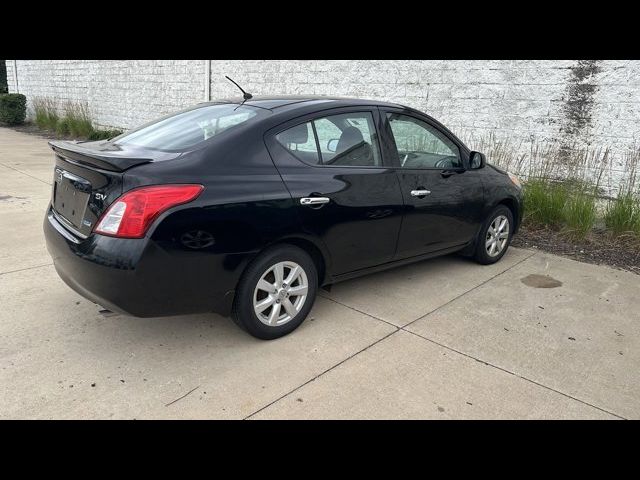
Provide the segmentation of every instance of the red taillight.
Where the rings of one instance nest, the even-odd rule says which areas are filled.
[[[94,231],[100,234],[125,238],[140,238],[144,236],[151,223],[163,212],[175,206],[190,202],[197,198],[204,188],[202,185],[190,184],[180,185],[158,185],[138,188],[127,192],[117,199],[102,216],[96,226]]]

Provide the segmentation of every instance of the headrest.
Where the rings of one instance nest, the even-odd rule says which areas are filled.
[[[341,136],[348,140],[352,141],[356,143],[360,142],[364,140],[363,134],[362,134],[361,130],[354,126],[350,126],[343,131]]]
[[[362,132],[356,127],[351,126],[343,130],[338,143],[336,150],[337,154],[363,142],[364,138]]]

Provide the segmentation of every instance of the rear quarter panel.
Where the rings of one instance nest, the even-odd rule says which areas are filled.
[[[206,188],[194,202],[174,208],[155,221],[148,234],[152,242],[155,258],[162,258],[162,262],[146,268],[154,268],[156,275],[175,275],[180,283],[180,288],[192,292],[194,298],[201,296],[221,297],[227,295],[227,307],[213,306],[214,310],[227,314],[234,290],[245,267],[260,251],[272,244],[291,238],[299,237],[299,222],[293,213],[291,197],[269,155],[260,135],[253,137],[245,134],[240,137],[230,135],[221,143],[208,148],[186,153],[179,159],[136,167],[124,176],[124,190],[159,183],[200,183]]]

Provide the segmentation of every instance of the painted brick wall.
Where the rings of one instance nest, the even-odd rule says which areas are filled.
[[[445,60],[416,61],[211,61],[211,99],[235,96],[238,91],[223,77],[228,74],[253,94],[307,94],[352,96],[392,101],[418,108],[438,118],[474,148],[485,147],[489,135],[517,146],[518,151],[526,153],[541,143],[552,141],[565,145],[587,145],[593,150],[611,149],[607,182],[609,190],[614,189],[625,174],[624,155],[640,145],[640,61],[550,61],[528,60],[455,61]],[[18,60],[18,89],[28,97],[43,96],[87,101],[96,122],[102,126],[130,128],[164,114],[204,100],[204,61],[30,61]],[[9,90],[14,92],[13,60],[6,62]]]
[[[142,61],[107,61],[61,60],[35,61],[17,60],[18,90],[27,96],[29,108],[34,97],[48,97],[57,99],[62,103],[67,100],[87,101],[92,116],[98,125],[121,128],[132,128],[161,115],[167,114],[203,100],[204,82],[204,70],[203,61],[146,60]],[[10,91],[14,93],[13,61],[7,61],[7,77]]]

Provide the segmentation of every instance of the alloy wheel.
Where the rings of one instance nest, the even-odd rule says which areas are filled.
[[[309,285],[307,275],[303,268],[297,263],[290,261],[283,261],[272,266],[264,272],[257,283],[253,297],[254,312],[259,320],[267,326],[281,326],[292,320],[302,309],[306,301]]]
[[[491,257],[496,257],[504,250],[507,244],[510,232],[510,227],[508,218],[504,215],[498,215],[491,223],[487,231],[487,234],[485,240],[485,246],[487,254]]]

